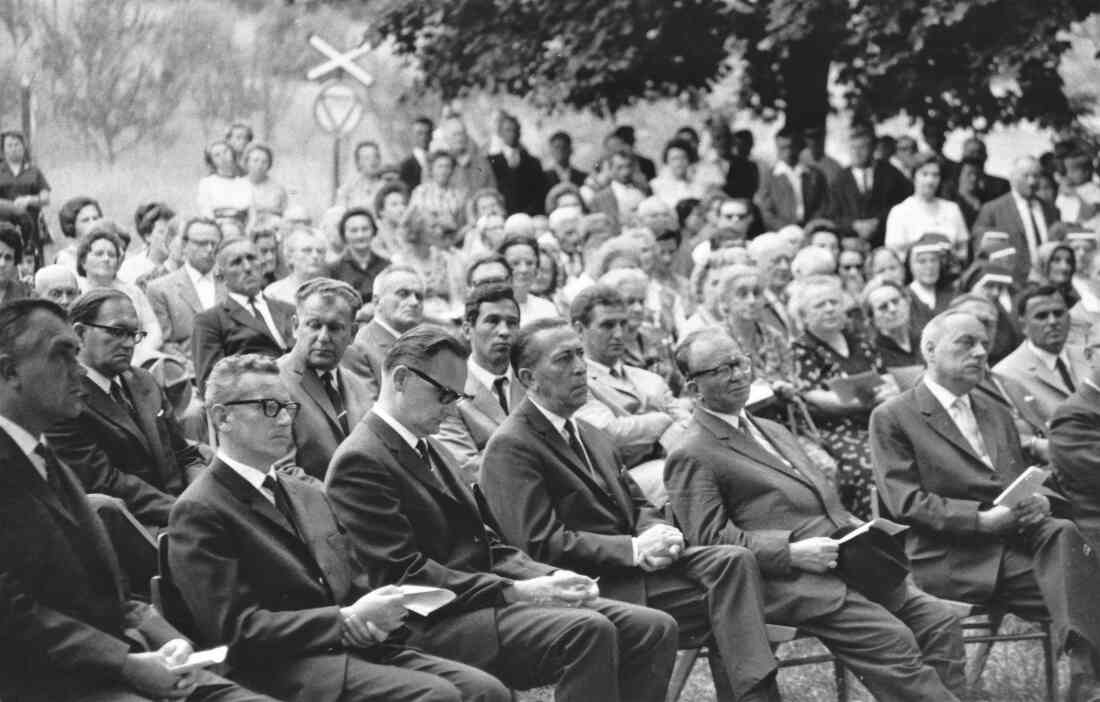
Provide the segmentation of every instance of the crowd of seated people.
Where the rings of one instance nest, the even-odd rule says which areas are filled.
[[[845,159],[826,153],[823,130],[777,130],[773,165],[755,158],[753,134],[717,120],[675,131],[651,161],[630,125],[607,133],[591,173],[573,164],[573,136],[555,130],[541,159],[516,116],[499,114],[491,146],[478,145],[459,115],[414,120],[407,154],[368,140],[354,148],[355,173],[326,212],[311,216],[278,180],[280,156],[240,123],[208,147],[195,202],[137,202],[134,214],[105,211],[94,194],[53,193],[20,134],[0,133],[13,184],[0,182],[0,572],[1,700],[509,700],[513,690],[553,685],[556,700],[663,700],[678,648],[706,646],[717,700],[781,700],[768,624],[789,625],[817,638],[881,700],[987,700],[967,684],[959,602],[1047,622],[1071,672],[1070,700],[1100,700],[1100,610],[1090,592],[1100,573],[1100,186],[1088,144],[1061,141],[1045,157],[1017,156],[1004,179],[986,172],[987,148],[977,135],[965,140],[960,163],[944,155],[944,125],[924,123],[918,140],[853,125]],[[1007,506],[996,497],[1032,465],[1050,470],[1050,478]],[[899,538],[842,538],[877,514],[909,527]],[[178,602],[171,612],[151,608],[153,576],[168,569]],[[194,651],[227,644],[229,658],[215,670],[181,666]],[[415,588],[439,588],[426,609]]]

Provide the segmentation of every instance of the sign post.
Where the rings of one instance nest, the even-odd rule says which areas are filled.
[[[366,108],[360,89],[353,83],[345,80],[345,74],[351,76],[366,89],[373,83],[373,78],[354,61],[372,49],[367,43],[342,53],[320,37],[312,34],[308,39],[309,44],[329,59],[306,72],[308,80],[321,80],[332,74],[322,86],[314,102],[313,111],[315,121],[324,131],[333,135],[333,162],[332,197],[334,202],[340,183],[340,155],[342,138],[353,131],[361,121]]]

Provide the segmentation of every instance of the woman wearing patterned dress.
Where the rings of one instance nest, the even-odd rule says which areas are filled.
[[[793,351],[798,387],[820,432],[825,449],[838,463],[837,488],[845,508],[861,518],[868,519],[871,514],[870,489],[872,477],[868,430],[869,413],[873,406],[899,393],[896,383],[888,377],[875,389],[873,398],[844,400],[831,386],[831,381],[870,371],[882,377],[887,371],[876,350],[862,338],[846,330],[840,281],[834,276],[811,276],[803,281],[794,294],[792,305],[805,330],[801,337],[794,342]]]

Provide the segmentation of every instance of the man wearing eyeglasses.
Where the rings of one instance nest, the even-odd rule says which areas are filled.
[[[958,622],[937,600],[904,585],[881,603],[873,601],[836,575],[840,550],[834,533],[860,522],[841,506],[838,495],[800,447],[794,436],[779,424],[749,415],[744,409],[752,379],[752,362],[723,330],[704,330],[686,337],[677,348],[676,361],[696,402],[693,418],[679,446],[670,454],[665,469],[672,509],[690,544],[738,544],[752,551],[764,577],[764,603],[768,622],[795,626],[819,638],[848,668],[855,672],[878,700],[953,700],[965,688],[963,647]]]
[[[416,271],[409,267],[391,265],[374,279],[372,296],[375,307],[373,318],[357,331],[354,342],[345,351],[344,364],[351,372],[380,385],[382,362],[388,349],[399,335],[423,321],[424,282]]]
[[[590,391],[584,345],[578,333],[562,320],[540,320],[522,328],[512,350],[512,369],[529,393],[490,440],[483,457],[480,485],[505,540],[537,559],[599,579],[600,590],[610,598],[663,610],[677,619],[682,642],[707,642],[718,701],[754,702],[779,700],[775,682],[776,662],[769,644],[763,609],[763,587],[754,556],[740,545],[685,549],[684,535],[643,498],[624,472],[616,447],[602,431],[574,415],[589,399]]]
[[[598,598],[599,585],[591,578],[538,562],[504,543],[488,525],[449,452],[433,437],[454,401],[465,397],[467,346],[439,326],[420,325],[401,335],[386,352],[379,401],[335,453],[326,478],[327,494],[369,582],[375,587],[398,582],[444,587],[456,593],[456,600],[426,618],[408,617],[409,643],[420,649],[479,667],[517,689],[554,684],[556,701],[653,702],[663,701],[675,654],[676,624],[661,612]]]
[[[1018,298],[1016,304],[1027,339],[994,367],[992,372],[1004,389],[1009,401],[1021,412],[1028,409],[1042,419],[1044,431],[1058,407],[1069,398],[1088,375],[1089,365],[1080,347],[1066,345],[1071,323],[1064,293],[1057,287],[1044,285],[1025,290]],[[1051,459],[1045,431],[1033,438],[1029,449],[1045,461]]]
[[[173,407],[149,372],[131,365],[135,345],[144,337],[133,303],[124,292],[97,288],[75,300],[69,316],[82,345],[78,358],[87,373],[81,382],[86,395],[85,406],[77,417],[57,422],[46,434],[58,455],[73,468],[89,493],[100,493],[122,500],[131,513],[153,536],[167,525],[170,509],[176,497],[205,466],[198,448],[187,442],[173,413]],[[155,553],[148,535],[134,544],[133,535],[123,526],[116,528],[117,515],[106,518],[114,537],[125,534],[130,547],[119,547],[124,566],[134,578],[133,587],[143,592],[155,570]],[[132,559],[141,564],[137,573],[130,569]]]
[[[501,683],[476,669],[412,650],[405,643],[403,594],[394,586],[379,586],[359,576],[346,539],[318,483],[277,470],[275,466],[293,445],[292,423],[302,406],[292,400],[275,361],[253,353],[222,359],[212,371],[208,383],[207,408],[220,441],[218,451],[206,472],[182,494],[171,514],[168,554],[170,570],[195,624],[195,637],[203,646],[230,645],[229,678],[288,702],[311,702],[315,700],[458,701],[506,702],[511,696]]]

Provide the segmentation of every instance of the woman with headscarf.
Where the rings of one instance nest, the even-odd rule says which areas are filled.
[[[1037,259],[1034,264],[1033,277],[1039,283],[1058,287],[1067,300],[1067,304],[1071,307],[1081,298],[1073,286],[1073,279],[1077,269],[1077,261],[1074,249],[1064,241],[1049,241],[1039,245]]]
[[[945,282],[944,259],[950,248],[950,243],[946,236],[933,233],[926,233],[908,251],[906,257],[906,266],[910,281],[906,288],[909,299],[911,326],[918,334],[933,317],[947,309],[953,294],[950,285]]]
[[[996,308],[997,316],[995,331],[988,354],[987,363],[992,367],[1015,349],[1025,338],[1011,313],[1014,282],[1011,268],[986,261],[977,261],[960,278],[960,292],[971,292],[982,295]]]

